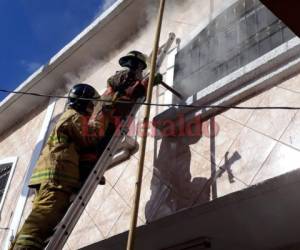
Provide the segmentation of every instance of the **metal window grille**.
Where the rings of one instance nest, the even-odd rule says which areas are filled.
[[[7,183],[10,173],[10,172],[12,168],[12,164],[4,164],[0,165],[0,203],[1,201],[3,196]]]
[[[187,97],[191,96],[219,80],[267,53],[295,37],[294,33],[280,20],[276,16],[257,0],[240,0],[228,8],[213,20],[194,38],[184,47],[177,53],[176,58],[174,76],[174,87],[182,94]]]

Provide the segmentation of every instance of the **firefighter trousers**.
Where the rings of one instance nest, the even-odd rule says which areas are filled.
[[[69,206],[70,202],[70,197],[73,193],[71,188],[66,188],[51,182],[47,182],[49,183],[42,184],[35,197],[33,203],[33,207],[31,212],[25,221],[23,225],[11,247],[10,250],[39,250],[44,249],[45,245],[45,240],[53,234],[53,230],[58,223],[64,216]]]

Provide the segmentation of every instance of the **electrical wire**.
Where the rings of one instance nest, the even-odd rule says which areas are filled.
[[[102,101],[108,103],[113,103],[134,104],[138,104],[146,106],[172,107],[182,108],[203,109],[207,108],[226,109],[250,110],[300,110],[300,107],[275,106],[271,106],[251,107],[244,106],[218,105],[200,105],[178,104],[166,104],[152,103],[140,102],[125,100],[115,100],[117,101],[104,100],[100,98],[73,98],[75,99],[93,101],[101,102]],[[67,99],[70,97],[66,96],[54,95],[49,95],[31,92],[15,91],[11,91],[3,89],[0,89],[0,93],[1,92],[12,94],[27,95],[38,97],[56,98],[59,99]]]

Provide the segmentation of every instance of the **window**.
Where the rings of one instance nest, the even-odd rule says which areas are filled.
[[[165,103],[182,103],[190,105],[200,105],[233,106],[281,83],[283,79],[287,79],[300,71],[300,39],[291,32],[286,25],[257,0],[239,0],[234,4],[226,9],[203,29],[197,32],[193,39],[177,47],[176,53],[170,53],[169,56],[173,63],[168,65],[167,78],[167,83],[172,86],[185,97],[184,101],[168,94]],[[184,115],[186,121],[196,116],[201,116],[202,122],[225,110],[220,108],[190,109],[177,107],[167,109],[156,116],[153,121],[157,124],[166,119],[177,121],[178,115]]]
[[[17,160],[16,156],[12,158],[8,158],[3,160],[0,160],[0,210],[1,212],[4,203],[5,197],[8,191],[9,187],[13,174]]]
[[[228,8],[218,16],[177,54],[176,57],[174,81],[174,87],[185,96],[189,97],[228,75],[258,58],[264,55],[296,36],[288,29],[284,23],[280,20],[263,5],[257,1],[251,1],[239,0],[235,4]]]
[[[12,164],[11,163],[9,164],[4,164],[0,166],[0,201],[2,200],[6,186],[10,173],[10,172],[12,168]]]

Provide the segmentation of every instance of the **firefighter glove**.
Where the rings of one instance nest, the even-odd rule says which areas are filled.
[[[159,84],[163,81],[163,77],[162,74],[158,73],[155,75],[154,82],[154,86],[158,85]]]

